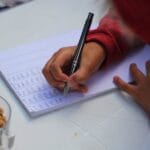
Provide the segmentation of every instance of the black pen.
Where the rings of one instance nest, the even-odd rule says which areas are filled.
[[[79,64],[80,58],[83,48],[83,47],[85,43],[86,38],[90,28],[94,14],[90,12],[89,12],[88,16],[84,25],[80,38],[76,49],[73,57],[73,61],[71,67],[71,69],[69,75],[73,74],[77,69]],[[65,95],[69,92],[70,88],[66,82],[64,89],[64,95]]]

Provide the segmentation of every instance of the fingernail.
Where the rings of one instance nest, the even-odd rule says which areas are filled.
[[[113,81],[115,82],[119,80],[118,76],[114,76]]]
[[[133,63],[129,66],[133,67],[137,67],[138,66],[134,63]]]

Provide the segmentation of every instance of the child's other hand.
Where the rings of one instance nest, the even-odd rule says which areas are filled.
[[[43,69],[43,73],[48,82],[55,87],[62,90],[64,87],[66,81],[68,83],[72,90],[76,90],[82,92],[86,92],[87,90],[86,81],[88,80],[92,73],[93,73],[98,70],[98,69],[102,63],[105,57],[105,53],[103,48],[98,44],[94,42],[86,43],[83,49],[80,62],[80,66],[77,71],[70,76],[66,75],[68,63],[69,64],[71,64],[71,61],[73,57],[76,47],[68,47],[62,48],[52,56],[52,57],[47,63]],[[69,69],[70,71],[70,66]]]
[[[134,98],[137,103],[141,105],[144,109],[144,110],[150,114],[150,60],[146,62],[146,70],[147,72],[145,76],[137,67],[136,64],[131,64],[130,67],[130,71],[136,83],[136,84],[132,85],[134,84],[129,84],[125,82],[120,78],[117,76],[114,77],[114,81],[117,86],[126,92]]]

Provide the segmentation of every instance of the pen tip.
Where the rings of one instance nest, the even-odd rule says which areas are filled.
[[[64,89],[63,93],[65,97],[67,95],[70,89],[67,85]]]
[[[89,16],[94,16],[94,13],[90,12],[89,11]]]

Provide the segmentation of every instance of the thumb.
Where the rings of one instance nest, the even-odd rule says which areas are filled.
[[[85,70],[87,69],[80,68],[80,69],[75,72],[75,73],[70,76],[69,85],[71,88],[71,89],[76,90],[82,92],[87,92],[88,90],[87,86],[85,85],[87,84],[85,84],[88,79],[89,73]]]
[[[86,82],[89,78],[91,74],[91,73],[87,68],[83,67],[82,67],[78,69],[75,73],[70,76],[70,80],[77,83],[78,84],[85,84]]]

